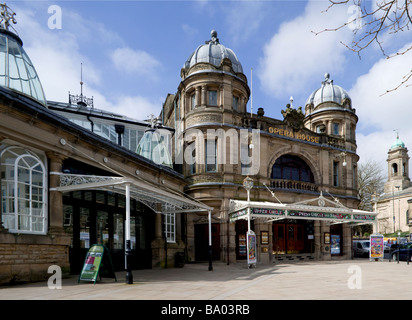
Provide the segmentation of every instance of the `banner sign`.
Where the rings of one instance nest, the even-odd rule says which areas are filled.
[[[117,281],[111,259],[110,254],[108,250],[104,245],[100,244],[94,244],[89,250],[86,256],[84,264],[81,272],[79,278],[78,283],[81,280],[88,281],[92,281],[96,284],[97,277],[99,274],[100,279],[105,276],[113,278]]]
[[[252,231],[248,231],[247,234],[247,256],[248,266],[253,265],[255,265],[257,262],[256,251],[256,234]]]
[[[384,240],[383,235],[379,234],[373,234],[371,235],[370,236],[370,260],[380,260],[382,261],[384,257]]]

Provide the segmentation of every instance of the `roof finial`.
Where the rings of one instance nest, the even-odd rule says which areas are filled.
[[[206,44],[211,43],[215,44],[218,43],[219,43],[219,39],[217,37],[217,31],[213,29],[211,32],[211,40],[205,42]]]
[[[83,95],[83,85],[84,83],[82,79],[82,62],[81,65],[81,77],[80,81],[81,91],[80,96],[78,95],[71,95],[69,91],[69,103],[72,104],[76,104],[80,106],[81,107],[89,107],[93,108],[94,107],[93,102],[93,96],[92,98],[88,98],[84,96]]]
[[[397,134],[397,139],[399,139],[399,130],[397,129],[392,130],[395,131]]]
[[[15,17],[16,13],[11,10],[5,3],[3,4],[0,3],[0,22],[1,28],[7,29],[8,31],[10,26],[16,34],[17,33],[15,29],[10,25],[10,21],[14,24],[18,23],[17,22],[14,17]]]
[[[81,65],[81,79],[80,83],[81,87],[81,97],[83,97],[83,93],[82,88],[83,88],[82,73],[82,62]]]
[[[330,79],[330,75],[329,73],[325,73],[325,76],[324,74],[325,79],[322,83],[322,85],[329,84],[333,84],[333,80]]]

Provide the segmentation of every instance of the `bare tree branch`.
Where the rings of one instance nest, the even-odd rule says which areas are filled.
[[[338,31],[345,27],[351,27],[353,38],[351,43],[347,43],[341,42],[346,48],[356,53],[360,59],[363,51],[374,43],[378,46],[383,55],[388,59],[403,55],[412,50],[412,46],[390,55],[387,54],[382,39],[388,35],[393,36],[399,32],[408,31],[412,28],[412,19],[411,12],[412,0],[383,0],[375,3],[375,7],[368,8],[363,4],[362,0],[352,0],[353,5],[359,10],[359,15],[348,21],[334,28],[327,28],[319,32],[312,31],[316,36],[323,32]],[[386,91],[384,94],[394,91],[403,86],[409,87],[408,82],[412,80],[412,71],[409,71],[402,79],[399,85],[392,89]],[[350,5],[350,0],[329,0],[329,5],[325,11],[329,11],[333,7],[339,5]],[[354,24],[357,27],[353,28]]]

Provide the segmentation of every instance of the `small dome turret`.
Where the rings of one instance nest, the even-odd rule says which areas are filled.
[[[351,109],[351,99],[346,91],[341,87],[333,83],[333,80],[330,79],[330,73],[325,73],[325,79],[322,83],[321,87],[313,92],[309,97],[306,102],[306,106],[311,106],[312,111],[317,108],[322,104],[327,102],[331,102],[338,105],[343,107],[347,106]]]
[[[211,34],[211,40],[205,42],[205,44],[199,46],[190,56],[185,63],[183,67],[184,70],[187,71],[194,66],[199,63],[208,63],[212,65],[217,68],[219,68],[225,58],[230,60],[232,69],[234,73],[243,73],[243,69],[241,64],[236,55],[231,49],[227,48],[219,42],[216,31],[212,29]]]
[[[398,134],[396,139],[392,144],[390,148],[390,150],[393,150],[397,148],[405,148],[405,144],[401,139],[400,141],[399,136]]]

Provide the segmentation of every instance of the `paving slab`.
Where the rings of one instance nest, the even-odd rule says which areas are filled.
[[[412,300],[412,287],[410,281],[412,277],[412,265],[405,262],[373,261],[366,259],[337,261],[311,261],[259,264],[254,268],[247,268],[246,262],[228,265],[220,262],[213,262],[213,271],[208,271],[208,263],[187,264],[182,268],[133,270],[133,284],[125,284],[125,272],[116,272],[117,281],[106,277],[94,283],[82,281],[78,284],[78,275],[63,279],[61,289],[49,289],[47,282],[41,282],[0,287],[0,300],[164,300],[175,301],[208,300],[212,301],[241,300]]]

